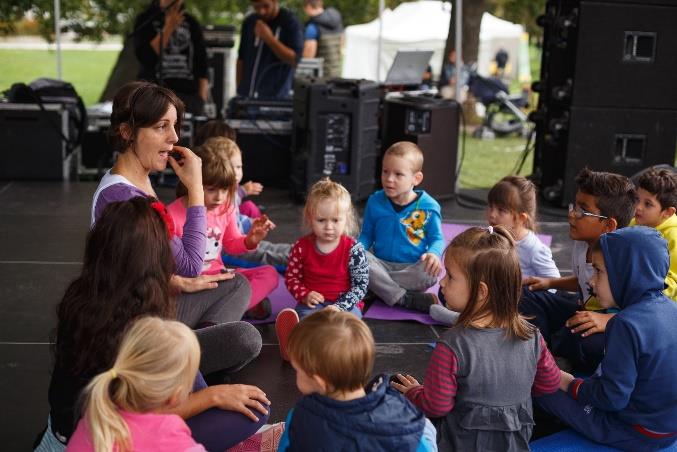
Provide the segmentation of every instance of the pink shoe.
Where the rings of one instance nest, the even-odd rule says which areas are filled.
[[[275,328],[279,344],[280,354],[283,360],[290,361],[287,352],[287,346],[289,337],[293,329],[299,322],[299,317],[296,311],[291,308],[284,308],[277,316],[275,324]]]

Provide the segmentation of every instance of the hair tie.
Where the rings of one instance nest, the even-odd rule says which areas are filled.
[[[487,228],[487,230],[490,235],[494,234],[494,230],[493,226],[489,225]]]
[[[168,235],[168,239],[171,240],[175,233],[175,227],[173,219],[162,202],[158,201],[150,202],[150,206],[159,213],[162,219],[166,226]]]
[[[114,368],[113,368],[109,370],[109,372],[111,376],[112,379],[116,379],[117,378],[117,374]]]

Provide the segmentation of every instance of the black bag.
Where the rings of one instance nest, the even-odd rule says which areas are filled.
[[[41,110],[45,111],[44,104],[55,103],[63,104],[69,113],[69,135],[65,136],[60,125],[50,120],[51,124],[66,143],[67,151],[69,153],[82,144],[87,124],[86,109],[83,101],[71,83],[59,80],[44,78],[39,78],[27,85],[23,83],[14,83],[6,93],[8,101],[15,103],[37,103]]]

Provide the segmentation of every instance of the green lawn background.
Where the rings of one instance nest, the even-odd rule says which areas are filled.
[[[501,178],[511,172],[524,147],[525,140],[519,137],[490,140],[479,140],[468,136],[466,140],[465,156],[461,174],[460,183],[463,188],[479,188],[490,187]],[[62,55],[62,65],[63,79],[73,84],[77,91],[83,98],[86,105],[91,105],[97,102],[115,62],[119,52],[112,51],[63,50]],[[0,92],[7,89],[15,82],[29,82],[40,77],[56,78],[56,56],[54,51],[42,50],[14,50],[0,49]],[[532,160],[530,155],[521,174],[530,174],[532,167]]]

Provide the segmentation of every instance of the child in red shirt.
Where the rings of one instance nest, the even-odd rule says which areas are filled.
[[[285,278],[287,288],[298,303],[295,310],[288,308],[280,312],[276,321],[276,328],[282,357],[287,361],[286,346],[288,337],[295,325],[304,317],[319,309],[325,308],[350,312],[361,318],[362,314],[358,305],[366,293],[368,282],[368,265],[365,252],[361,244],[349,235],[355,231],[355,220],[349,193],[343,186],[328,179],[324,179],[314,184],[310,190],[304,210],[304,224],[312,232],[298,240],[292,247]]]

